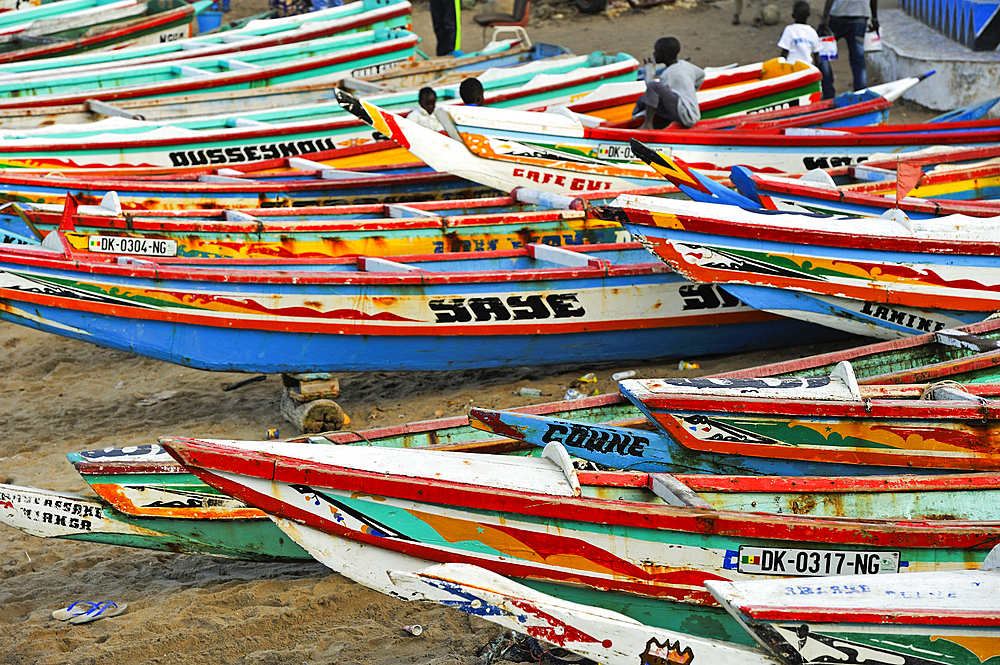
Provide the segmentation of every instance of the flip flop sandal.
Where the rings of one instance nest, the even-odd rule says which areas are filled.
[[[70,624],[81,624],[91,622],[103,618],[116,616],[124,612],[128,606],[124,602],[120,605],[110,601],[104,601],[94,606],[90,611],[68,619]]]
[[[65,608],[56,610],[52,612],[52,617],[61,621],[65,621],[79,615],[84,614],[92,610],[98,603],[86,601],[76,601]]]

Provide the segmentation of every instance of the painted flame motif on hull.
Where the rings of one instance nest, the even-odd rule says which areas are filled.
[[[695,656],[690,646],[682,648],[680,641],[672,642],[668,639],[661,643],[652,637],[647,643],[646,649],[640,656],[640,664],[645,665],[688,665],[694,661]]]

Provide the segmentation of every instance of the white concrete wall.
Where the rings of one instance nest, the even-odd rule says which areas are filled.
[[[933,110],[946,111],[1000,96],[1000,52],[975,52],[950,40],[928,26],[910,17],[900,10],[880,11],[883,50],[878,52],[867,53],[867,63],[870,83],[879,80],[889,81],[904,77],[921,75],[930,70],[937,70],[934,74],[904,94],[903,98]],[[994,107],[989,117],[1000,117],[1000,109]]]

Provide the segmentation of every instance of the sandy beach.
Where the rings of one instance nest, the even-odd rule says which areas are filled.
[[[32,537],[0,526],[0,664],[160,664],[213,665],[366,663],[478,663],[477,653],[501,629],[466,615],[434,606],[392,600],[349,581],[317,563],[262,564]],[[285,437],[297,434],[279,415],[281,383],[278,375],[227,393],[221,388],[247,375],[204,373],[0,322],[0,482],[91,495],[89,488],[65,458],[65,453],[104,447],[148,444],[165,435],[259,440],[272,427]],[[676,362],[661,365],[585,366],[428,374],[342,374],[340,404],[357,429],[465,413],[470,405],[504,408],[561,398],[572,380],[593,370],[601,393],[616,390],[611,373],[634,368],[641,377],[678,375]],[[682,54],[702,66],[754,62],[779,55],[775,44],[791,7],[791,0],[780,0],[781,23],[759,29],[730,25],[731,5],[726,2],[613,12],[614,16],[579,16],[570,5],[556,5],[552,16],[528,28],[534,41],[561,44],[580,54],[596,50],[625,51],[644,59],[657,37],[673,33],[684,44]],[[52,619],[50,612],[77,600],[110,600],[129,604],[123,615],[75,627]],[[696,360],[704,374],[845,347],[846,343]],[[414,30],[429,38],[423,50],[434,52],[427,3],[417,0],[414,9]],[[462,13],[466,50],[481,47],[481,30],[470,20],[476,9]],[[233,0],[232,18],[260,11],[264,3]],[[921,120],[929,114],[905,107],[894,112],[896,122]],[[514,394],[523,386],[539,388],[545,397],[526,398]],[[420,638],[402,631],[402,626],[417,623],[425,628]],[[837,75],[842,88],[849,78],[844,57]]]

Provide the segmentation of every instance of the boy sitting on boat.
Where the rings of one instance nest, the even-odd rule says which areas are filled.
[[[650,78],[646,83],[647,89],[638,100],[633,111],[633,117],[644,114],[643,129],[660,129],[675,121],[688,129],[700,121],[700,110],[696,95],[704,80],[704,71],[686,60],[678,61],[677,56],[681,47],[679,41],[674,36],[658,39],[654,45],[654,62],[664,64],[666,67],[658,80]]]
[[[431,87],[424,87],[419,90],[418,98],[419,105],[412,110],[408,116],[409,119],[420,125],[439,132],[444,130],[444,128],[434,115],[437,97],[436,93]]]

